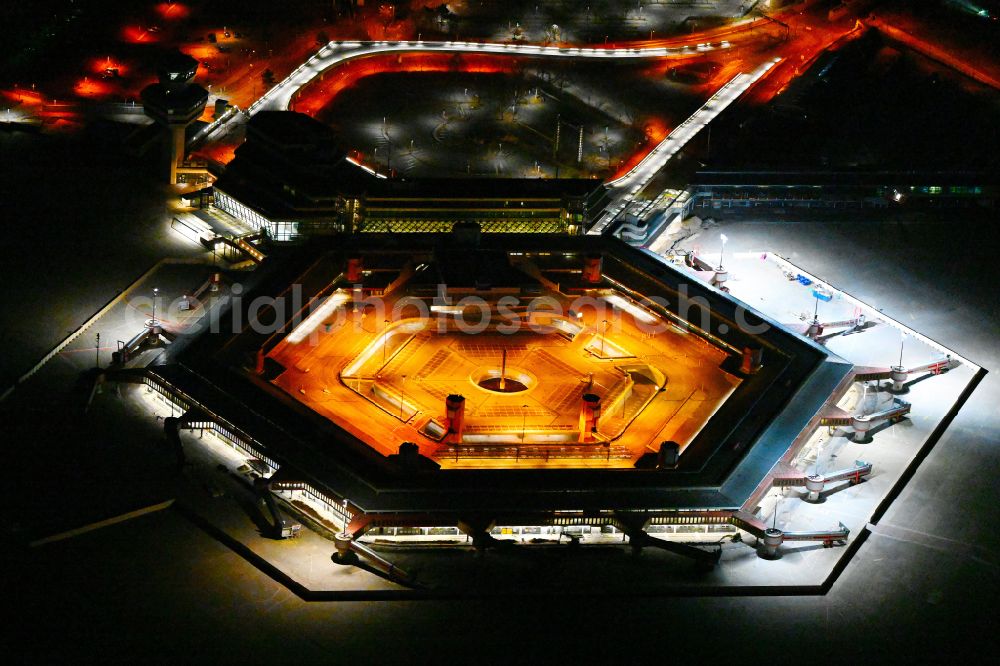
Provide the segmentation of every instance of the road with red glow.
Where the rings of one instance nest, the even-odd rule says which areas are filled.
[[[181,49],[194,55],[207,70],[209,91],[246,110],[231,113],[206,126],[197,137],[202,154],[223,163],[230,160],[237,144],[226,138],[230,130],[261,109],[292,109],[312,114],[361,77],[396,71],[437,71],[442,68],[468,72],[507,72],[517,57],[550,58],[585,62],[622,61],[650,62],[649,76],[662,77],[667,63],[719,62],[697,88],[719,92],[712,98],[713,110],[703,109],[681,126],[670,128],[661,122],[635,154],[625,160],[608,185],[626,197],[612,207],[620,213],[704,124],[739,96],[745,103],[764,104],[780,94],[824,52],[860,35],[866,26],[850,17],[830,22],[824,10],[788,10],[694,33],[665,39],[609,43],[591,47],[494,42],[405,40],[389,41],[333,41],[302,62],[315,45],[308,31],[289,41],[276,55],[226,29],[215,31],[219,43],[189,43]],[[139,90],[153,77],[136,78],[137,65],[121,55],[88,59],[84,74],[71,81],[60,104],[37,91],[20,89],[1,91],[16,106],[6,114],[8,120],[72,122],[85,107],[65,103],[66,98],[90,102],[135,99]],[[119,28],[119,40],[132,45],[175,42],[175,27],[187,23],[192,13],[189,5],[173,2],[153,3],[146,21],[131,22]],[[916,48],[963,72],[965,61],[915,37]],[[261,72],[270,68],[279,79],[296,61],[302,63],[260,98],[257,93],[264,88]],[[357,20],[323,27],[335,36],[357,32]],[[412,38],[412,26],[400,20],[385,37]],[[326,82],[322,87],[308,85],[322,76]],[[459,54],[461,62],[448,60]],[[727,93],[719,89],[728,82]],[[370,28],[366,34],[380,34]]]
[[[269,91],[247,109],[249,116],[262,109],[281,110],[288,109],[293,99],[305,85],[331,68],[360,57],[392,53],[397,54],[410,52],[472,55],[483,54],[513,56],[574,59],[625,60],[689,56],[693,54],[729,48],[728,42],[705,43],[693,46],[635,48],[600,48],[545,46],[522,44],[499,44],[468,42],[426,42],[406,41],[402,42],[332,42],[294,71],[283,81]]]
[[[360,59],[391,54],[397,55],[416,53],[431,57],[436,54],[449,57],[458,54],[469,59],[461,71],[472,71],[487,66],[484,56],[557,58],[561,59],[614,61],[644,59],[687,58],[711,52],[728,50],[732,45],[728,41],[698,43],[694,45],[662,46],[649,46],[642,48],[603,47],[599,48],[544,46],[525,44],[495,44],[471,42],[408,42],[332,42],[323,48],[250,106],[244,114],[231,114],[207,126],[195,139],[209,141],[227,131],[230,124],[240,122],[262,110],[286,110],[292,108],[307,112],[316,110],[343,88],[336,81],[330,86],[327,100],[306,99],[303,107],[297,105],[304,89],[315,80],[332,74],[331,70]],[[644,175],[650,163],[641,168]],[[434,65],[431,58],[427,65],[433,69]],[[382,71],[373,66],[372,74]]]
[[[780,92],[826,49],[860,30],[862,25],[848,21],[831,24],[804,13],[788,17],[788,24],[764,20],[762,28],[754,21],[718,29],[690,37],[632,43],[628,48],[614,44],[598,47],[543,46],[530,44],[447,41],[330,42],[242,112],[230,114],[205,127],[195,140],[209,142],[261,110],[296,110],[313,114],[338,93],[362,76],[395,71],[407,71],[402,55],[420,54],[417,67],[425,66],[432,71],[457,67],[447,59],[458,54],[468,61],[456,65],[461,72],[483,68],[493,71],[504,71],[504,66],[491,62],[491,58],[535,57],[578,60],[583,62],[648,59],[684,59],[688,62],[714,52],[734,53],[734,42],[743,52],[725,59],[728,65],[718,74],[727,76],[726,83],[693,115],[657,143],[644,146],[608,184],[613,198],[590,233],[604,233],[620,216],[673,157],[702,129],[748,90],[769,76],[772,80],[757,88],[754,101],[765,102]],[[311,83],[332,77],[319,94],[304,94]],[[788,39],[793,31],[802,35],[793,42]],[[397,56],[396,64],[384,57]]]
[[[753,102],[764,102],[776,95],[820,53],[855,28],[851,21],[829,22],[823,17],[802,13],[784,16],[785,22],[756,19],[683,37],[590,47],[552,46],[512,43],[409,41],[361,42],[331,42],[249,106],[243,114],[233,114],[206,127],[197,138],[210,142],[262,109],[291,109],[313,114],[342,90],[362,76],[395,71],[414,71],[403,64],[403,55],[418,54],[424,57],[411,66],[434,72],[438,66],[455,68],[459,71],[504,71],[504,66],[485,58],[549,57],[593,62],[599,60],[647,60],[684,59],[689,62],[720,52],[725,54],[722,66],[710,81],[716,86],[735,81],[728,90],[739,88],[742,95],[750,86],[739,86],[744,79],[738,77],[760,71],[750,83],[755,84]],[[642,186],[693,136],[691,129],[697,122],[691,121],[667,144],[666,131],[630,158],[615,176],[615,182],[633,197],[640,190],[633,181],[641,175]],[[450,55],[461,55],[467,62],[458,64],[435,61]],[[711,117],[738,97],[725,93],[724,102]],[[319,93],[310,84],[321,79],[327,81]],[[398,56],[396,64],[386,56]]]

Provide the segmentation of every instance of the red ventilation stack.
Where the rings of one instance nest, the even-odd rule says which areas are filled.
[[[594,441],[601,409],[601,400],[598,395],[590,393],[585,393],[582,397],[580,412],[580,441],[588,443]]]
[[[465,400],[464,396],[456,394],[447,395],[446,402],[447,432],[446,437],[446,442],[451,443],[458,444],[462,442],[462,438],[464,426],[464,422]]]

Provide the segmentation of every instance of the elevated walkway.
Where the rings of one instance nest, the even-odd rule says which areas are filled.
[[[669,133],[667,137],[633,168],[620,177],[608,182],[607,186],[616,194],[598,219],[588,232],[595,235],[605,233],[660,170],[693,138],[706,126],[768,72],[780,60],[776,59],[767,62],[750,73],[739,73],[723,86],[692,115]]]

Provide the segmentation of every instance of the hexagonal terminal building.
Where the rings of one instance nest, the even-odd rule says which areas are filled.
[[[524,234],[481,234],[475,225],[459,224],[451,234],[361,235],[320,238],[271,256],[201,335],[166,350],[166,362],[145,369],[144,382],[187,410],[177,426],[217,429],[263,463],[273,488],[302,490],[342,517],[345,531],[355,536],[415,526],[457,528],[481,544],[495,525],[612,525],[641,547],[650,525],[692,522],[737,526],[763,537],[765,527],[754,514],[782,460],[790,460],[820,424],[823,413],[854,383],[853,366],[812,340],[797,335],[708,284],[692,280],[646,252],[607,237]]]

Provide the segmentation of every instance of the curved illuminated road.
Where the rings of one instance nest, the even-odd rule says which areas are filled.
[[[498,43],[405,41],[401,42],[331,42],[248,108],[248,116],[264,109],[287,110],[294,95],[321,73],[336,65],[358,57],[380,54],[409,52],[502,55],[511,56],[614,60],[689,56],[708,51],[729,47],[729,42],[704,43],[693,46],[638,48],[597,48],[563,47]]]
[[[245,116],[251,116],[262,110],[288,110],[294,96],[314,79],[331,68],[353,59],[366,56],[407,52],[498,55],[530,57],[546,57],[572,59],[612,60],[641,59],[688,56],[730,47],[729,41],[706,42],[694,45],[623,48],[590,48],[471,42],[393,41],[368,42],[346,41],[329,43],[246,109]],[[239,114],[234,112],[225,115],[205,128],[197,138],[202,139],[208,138],[231,122],[238,121]]]
[[[235,111],[226,114],[204,129],[196,139],[209,138],[230,123],[253,115],[262,110],[288,110],[296,94],[323,73],[338,65],[359,57],[403,52],[477,54],[593,60],[624,60],[690,56],[730,47],[730,43],[724,40],[691,45],[615,48],[566,47],[497,43],[400,41],[396,42],[331,42],[256,101],[242,114]],[[611,201],[589,233],[601,234],[616,220],[666,163],[704,127],[776,64],[776,59],[765,63],[752,72],[737,74],[689,118],[676,128],[631,170],[607,184],[612,193]]]

